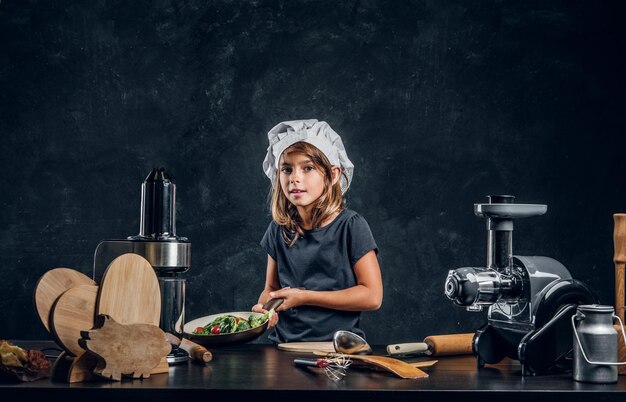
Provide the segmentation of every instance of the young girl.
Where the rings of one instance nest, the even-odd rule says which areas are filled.
[[[329,341],[337,330],[347,330],[366,337],[359,327],[360,311],[377,310],[382,303],[383,289],[377,254],[377,246],[365,219],[355,212],[345,208],[344,194],[350,185],[354,166],[348,158],[340,137],[327,123],[314,120],[300,120],[280,123],[268,132],[269,148],[263,166],[273,185],[271,207],[273,220],[262,238],[261,245],[268,254],[265,286],[253,311],[264,313],[263,304],[273,298],[284,298],[284,302],[278,308],[270,321],[270,327],[276,327],[269,339],[276,343],[299,341]]]

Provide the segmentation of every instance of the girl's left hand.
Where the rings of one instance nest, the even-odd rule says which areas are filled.
[[[305,304],[305,299],[306,291],[302,288],[294,288],[286,287],[279,290],[270,292],[269,294],[271,298],[284,298],[283,302],[275,311],[284,311]]]
[[[275,326],[278,322],[279,318],[277,312],[275,311],[271,316],[269,320],[268,326],[268,330],[269,329]],[[252,311],[255,312],[263,314],[267,313],[268,311],[263,308],[264,305],[259,303],[260,304],[257,304],[252,307]]]

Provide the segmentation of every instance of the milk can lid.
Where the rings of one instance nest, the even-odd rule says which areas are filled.
[[[586,312],[607,313],[613,313],[614,311],[614,307],[609,305],[591,304],[589,305],[580,305],[578,306],[578,310],[582,312]]]

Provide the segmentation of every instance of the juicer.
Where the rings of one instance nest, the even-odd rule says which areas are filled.
[[[98,245],[94,255],[93,278],[98,283],[111,262],[120,255],[127,253],[134,253],[142,256],[152,265],[158,278],[161,292],[161,313],[160,326],[163,331],[171,333],[182,340],[184,322],[185,278],[180,275],[189,270],[191,259],[191,244],[187,238],[176,235],[175,215],[176,211],[176,185],[167,175],[164,168],[154,168],[142,183],[141,190],[140,234],[122,239],[103,240]],[[168,363],[173,364],[185,362],[189,359],[188,352],[173,345],[172,352],[167,357]]]
[[[445,295],[457,305],[465,307],[470,311],[482,311],[483,307],[489,306],[486,323],[476,331],[472,343],[473,352],[477,359],[478,366],[497,363],[506,357],[521,361],[522,375],[539,374],[571,368],[571,360],[568,356],[573,348],[573,337],[570,319],[575,313],[578,305],[597,303],[597,299],[586,285],[573,278],[565,266],[556,260],[548,257],[513,255],[512,236],[514,219],[543,215],[547,210],[547,205],[537,204],[516,204],[512,195],[490,195],[487,203],[473,205],[475,215],[486,218],[487,230],[487,267],[466,267],[450,270],[445,283]]]

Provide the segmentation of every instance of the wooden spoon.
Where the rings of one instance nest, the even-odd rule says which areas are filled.
[[[59,296],[72,287],[79,285],[97,285],[94,281],[86,275],[76,270],[62,267],[53,269],[45,273],[39,280],[35,288],[34,297],[35,306],[39,316],[46,330],[50,331],[50,315],[53,306]]]
[[[161,295],[158,280],[153,268],[147,260],[141,256],[131,253],[126,253],[113,260],[106,270],[102,279],[98,294],[98,300],[96,308],[96,315],[108,315],[120,324],[152,324],[159,327],[161,307]]]

